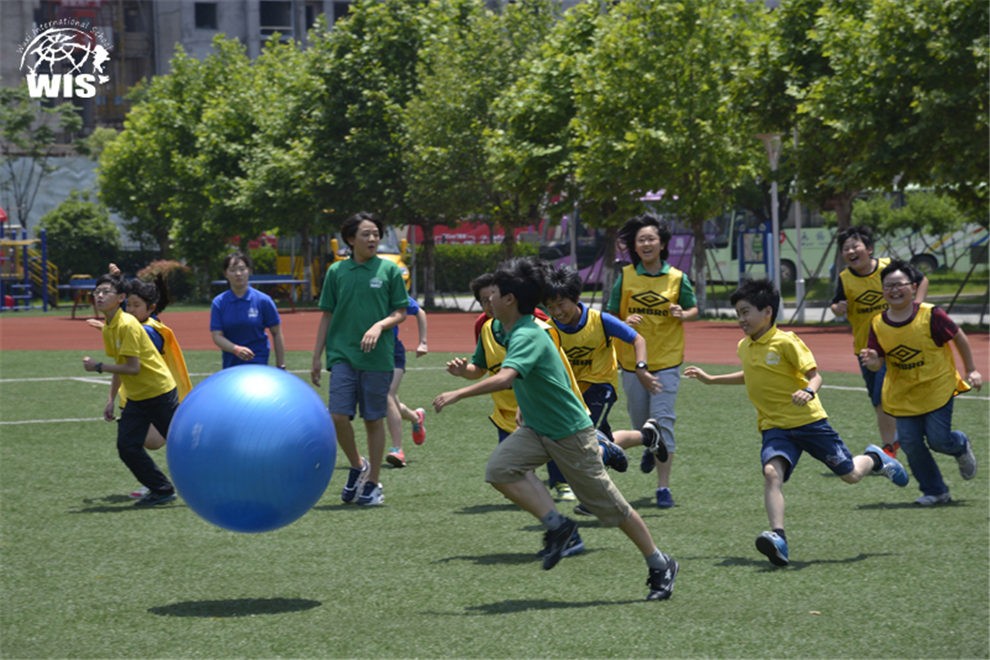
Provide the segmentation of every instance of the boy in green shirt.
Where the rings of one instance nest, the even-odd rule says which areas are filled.
[[[533,311],[543,297],[544,283],[542,266],[525,259],[514,259],[501,265],[494,273],[494,283],[497,289],[490,297],[491,310],[507,333],[506,356],[498,373],[466,387],[437,395],[432,403],[437,412],[464,398],[492,393],[512,386],[523,420],[521,425],[496,447],[486,466],[486,480],[506,497],[538,519],[546,527],[542,566],[546,570],[554,568],[577,530],[577,524],[559,513],[549,492],[526,478],[526,474],[553,459],[561,469],[577,496],[605,526],[618,526],[640,550],[649,566],[647,600],[665,600],[671,596],[678,567],[676,560],[658,550],[646,525],[611,481],[600,459],[596,432],[581,401],[571,388],[569,377],[552,340],[534,321]]]

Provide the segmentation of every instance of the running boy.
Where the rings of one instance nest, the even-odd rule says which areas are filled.
[[[749,280],[742,284],[730,297],[746,337],[739,341],[737,351],[743,370],[728,374],[710,375],[698,367],[688,366],[683,374],[706,384],[745,384],[750,399],[757,411],[757,422],[763,438],[761,456],[764,478],[764,499],[771,530],[759,534],[755,547],[775,565],[782,566],[789,564],[788,547],[784,526],[785,507],[782,486],[789,479],[803,451],[822,462],[846,483],[856,483],[872,472],[882,473],[900,487],[907,486],[908,476],[902,465],[873,444],[867,446],[864,454],[854,456],[828,422],[826,413],[817,395],[822,383],[813,354],[796,334],[779,330],[775,324],[779,306],[779,294],[768,280]]]
[[[895,418],[898,438],[922,493],[915,504],[926,506],[950,503],[950,493],[930,450],[955,456],[962,479],[970,480],[976,475],[977,465],[971,442],[964,432],[951,430],[953,400],[958,393],[982,387],[982,375],[976,368],[968,337],[942,310],[927,303],[916,303],[919,272],[904,261],[893,261],[881,271],[883,294],[889,309],[873,319],[866,347],[859,353],[862,366],[876,372],[886,364],[887,372],[882,391],[883,409]],[[957,370],[950,342],[954,344],[964,364],[968,377],[963,380]]]
[[[117,427],[117,447],[119,457],[141,484],[150,491],[135,502],[135,506],[146,507],[166,504],[176,499],[174,487],[147,452],[144,445],[149,428],[153,425],[165,438],[178,403],[178,391],[174,380],[161,354],[155,347],[142,325],[134,316],[119,309],[125,297],[124,285],[120,279],[105,274],[96,280],[93,295],[96,308],[105,317],[102,332],[106,354],[115,361],[105,364],[87,357],[82,358],[85,371],[112,374],[111,391],[116,393],[122,386],[126,387],[128,400],[122,411]],[[114,419],[114,400],[110,399],[105,406],[103,416],[108,422]]]
[[[493,452],[486,467],[486,480],[507,498],[538,519],[546,527],[542,566],[547,571],[557,564],[577,531],[576,522],[560,514],[546,489],[535,485],[525,475],[552,459],[556,461],[579,498],[606,526],[618,526],[640,550],[649,566],[647,600],[664,600],[671,596],[678,567],[675,560],[658,549],[644,522],[613,484],[600,460],[595,430],[579,397],[572,390],[564,364],[557,356],[557,349],[545,331],[536,325],[532,312],[542,299],[544,284],[540,266],[523,259],[514,259],[501,265],[494,273],[495,292],[491,296],[492,313],[502,323],[506,336],[506,356],[497,374],[458,390],[438,394],[433,401],[436,412],[464,398],[490,393],[512,386],[524,421]]]
[[[838,284],[830,309],[837,316],[845,316],[851,325],[853,336],[853,353],[857,356],[866,346],[872,319],[888,307],[882,294],[880,271],[890,263],[890,258],[877,258],[873,257],[874,243],[872,230],[865,226],[854,226],[839,232],[836,240],[847,267],[840,272]],[[867,392],[875,411],[883,450],[892,457],[896,457],[898,446],[896,439],[896,424],[894,419],[884,411],[881,405],[881,392],[886,370],[884,366],[874,372],[860,365]],[[923,302],[928,288],[928,280],[921,273],[915,296],[917,302]]]

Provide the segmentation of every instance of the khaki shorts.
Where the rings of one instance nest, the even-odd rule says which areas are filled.
[[[600,457],[595,429],[590,426],[570,436],[557,440],[552,439],[524,426],[520,426],[495,448],[487,463],[485,480],[489,483],[512,483],[525,478],[526,473],[554,460],[563,473],[576,496],[605,526],[619,526],[631,515],[633,510],[607,474]]]

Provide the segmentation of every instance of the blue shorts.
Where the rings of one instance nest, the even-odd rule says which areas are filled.
[[[790,429],[773,428],[762,432],[763,443],[761,453],[761,464],[765,466],[774,457],[782,457],[789,463],[784,476],[785,482],[789,479],[802,453],[806,452],[824,464],[838,477],[851,473],[854,468],[852,455],[838,434],[830,425],[826,418],[806,425]]]
[[[353,420],[356,410],[360,409],[361,417],[367,421],[374,421],[385,417],[387,412],[388,394],[393,376],[393,372],[355,370],[350,364],[343,362],[332,365],[331,370],[328,399],[328,409],[331,414],[346,415]]]
[[[880,369],[876,372],[872,371],[861,365],[860,364],[861,371],[869,397],[874,407],[880,406],[881,400],[881,393],[886,371],[886,361],[884,360]]]
[[[395,340],[394,353],[394,368],[405,371],[406,367],[406,348],[400,339],[396,336]]]

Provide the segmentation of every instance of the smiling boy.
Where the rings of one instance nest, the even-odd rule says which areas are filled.
[[[779,294],[768,280],[748,280],[729,297],[738,315],[740,327],[746,335],[738,344],[737,352],[743,369],[730,374],[710,375],[698,367],[688,366],[683,374],[706,384],[744,384],[750,399],[757,411],[757,423],[762,435],[761,461],[764,477],[764,498],[770,529],[757,536],[755,547],[775,565],[784,566],[790,562],[784,524],[785,505],[782,488],[793,472],[801,455],[806,452],[824,464],[846,483],[856,483],[872,472],[881,473],[899,486],[907,486],[908,476],[902,465],[873,444],[867,446],[864,454],[853,456],[827,419],[827,415],[817,395],[822,383],[813,354],[796,334],[778,329],[775,323],[779,307]]]

